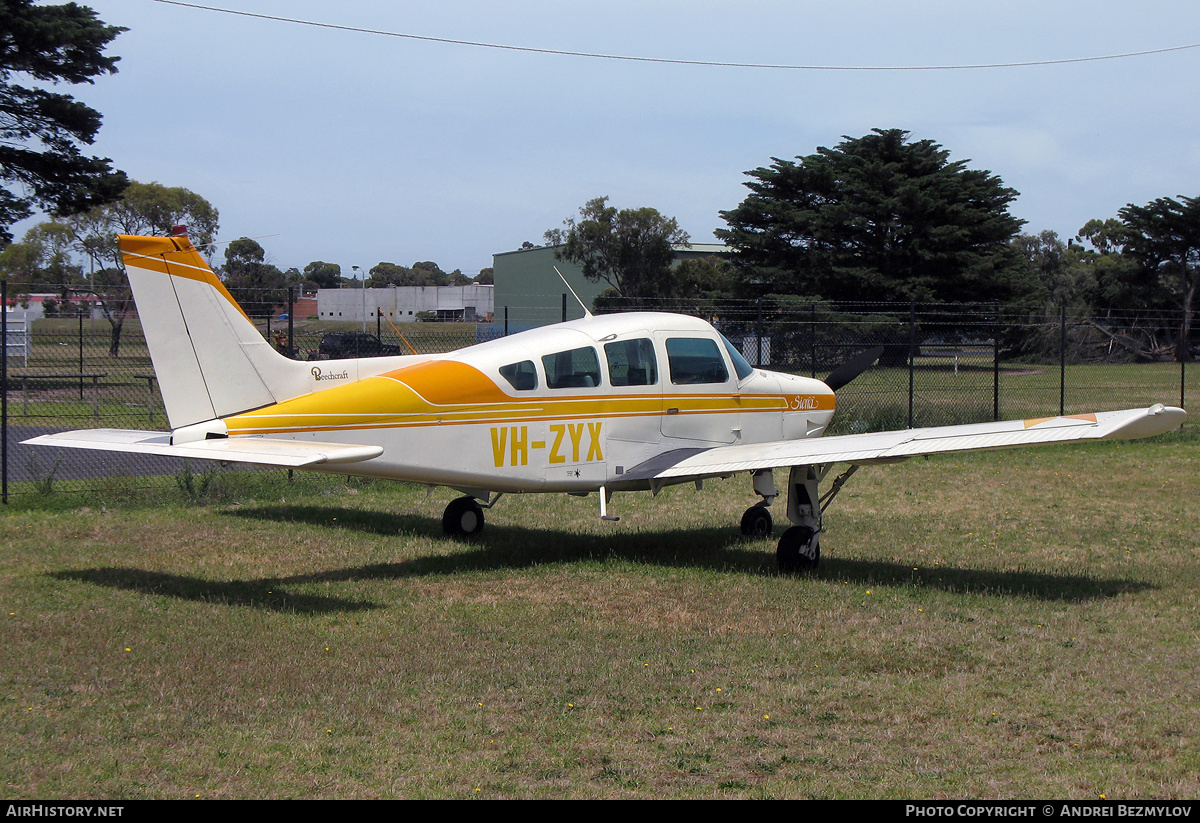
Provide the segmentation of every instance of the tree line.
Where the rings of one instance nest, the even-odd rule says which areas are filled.
[[[265,316],[288,301],[288,287],[296,287],[298,293],[363,285],[363,279],[345,278],[338,264],[315,260],[301,269],[294,267],[283,270],[271,262],[261,243],[245,236],[227,243],[218,258],[214,241],[219,227],[219,212],[208,200],[185,188],[133,181],[114,200],[79,213],[62,214],[31,227],[19,242],[10,242],[0,250],[0,277],[9,280],[11,293],[52,290],[59,296],[45,307],[58,312],[71,312],[86,303],[97,307],[111,325],[110,355],[118,357],[123,323],[134,307],[116,241],[117,234],[168,235],[177,227],[186,227],[190,238],[250,316]],[[491,281],[490,269],[474,281],[457,270],[446,273],[433,261],[421,261],[408,268],[384,261],[371,269],[364,283],[368,288],[395,285],[462,285]]]
[[[673,220],[649,208],[616,210],[601,196],[543,236],[561,258],[581,264],[585,277],[608,285],[600,301],[619,306],[651,305],[666,299],[686,299],[697,305],[723,299],[766,299],[770,305],[795,305],[797,300],[828,304],[993,303],[1017,310],[1054,310],[1067,305],[1137,359],[1188,358],[1200,269],[1200,198],[1163,197],[1145,205],[1129,204],[1114,217],[1091,220],[1066,242],[1050,230],[1028,235],[1008,209],[1018,194],[993,173],[972,169],[933,140],[914,140],[902,129],[879,129],[795,160],[772,159],[772,164],[747,171],[749,194],[735,208],[719,213],[728,226],[714,233],[731,251],[724,259],[675,263],[673,250],[691,240]],[[1129,334],[1130,328],[1170,311],[1182,318],[1166,344],[1153,334]]]

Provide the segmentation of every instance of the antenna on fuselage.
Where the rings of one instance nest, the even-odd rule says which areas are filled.
[[[580,305],[585,314],[585,318],[590,318],[593,316],[587,307],[558,268],[557,266],[553,266],[555,271],[568,289]]]

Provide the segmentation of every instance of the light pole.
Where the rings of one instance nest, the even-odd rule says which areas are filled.
[[[366,331],[366,325],[367,303],[365,291],[365,274],[361,273],[360,267],[356,266],[352,266],[352,270],[359,273],[359,276],[361,280],[362,302],[362,330],[364,334]]]

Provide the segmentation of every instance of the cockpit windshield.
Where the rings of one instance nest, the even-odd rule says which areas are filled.
[[[754,370],[750,364],[724,335],[720,335],[727,351],[733,363],[738,379],[743,380],[750,376]]]

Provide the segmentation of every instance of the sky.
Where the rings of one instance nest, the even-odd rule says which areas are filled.
[[[284,269],[319,260],[367,269],[382,261],[407,265],[427,259],[474,277],[498,253],[536,242],[596,196],[619,208],[652,207],[677,220],[695,243],[715,242],[721,211],[735,208],[747,194],[745,172],[881,129],[900,128],[943,145],[953,159],[995,174],[1021,194],[1010,209],[1030,234],[1053,229],[1065,240],[1091,219],[1113,218],[1124,205],[1200,193],[1200,48],[1176,48],[1200,44],[1200,4],[1170,0],[912,0],[558,0],[445,0],[420,4],[387,0],[210,0],[202,5],[341,26],[337,29],[248,17],[148,0],[83,0],[107,23],[129,28],[110,45],[120,71],[89,86],[60,87],[100,111],[105,121],[90,153],[109,157],[134,180],[186,187],[208,199],[220,211],[220,241],[256,237],[273,263]],[[485,47],[353,31],[348,28],[527,48],[703,62],[842,67],[854,69],[754,68],[608,59]],[[918,67],[1072,60],[1162,49],[1177,50],[1118,59],[1011,67],[922,70]]]

